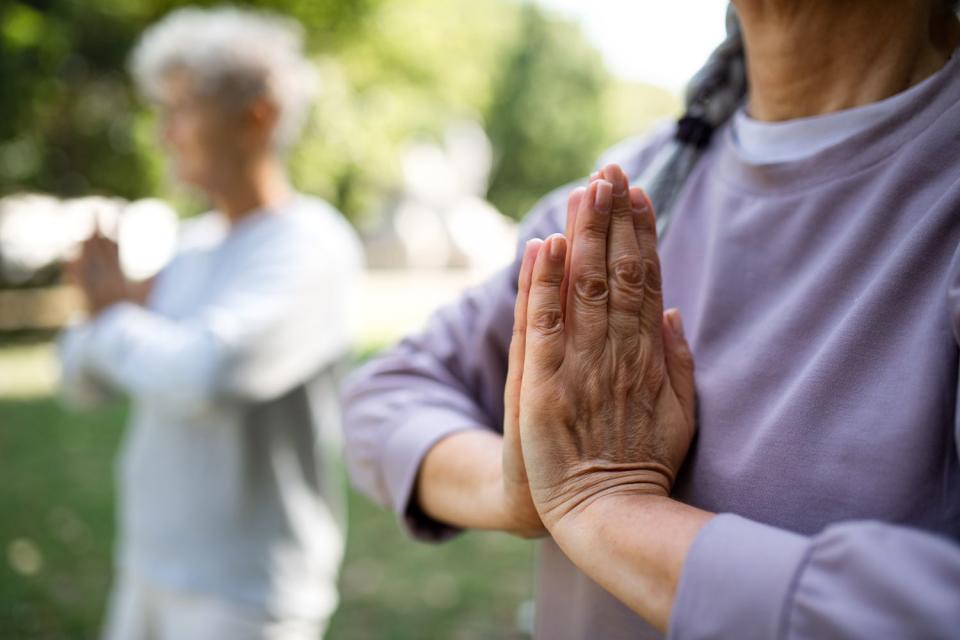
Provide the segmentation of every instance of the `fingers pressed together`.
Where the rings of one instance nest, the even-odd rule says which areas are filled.
[[[627,177],[618,165],[608,165],[593,175],[589,184],[574,191],[568,199],[566,234],[553,234],[545,240],[531,240],[526,247],[521,273],[515,328],[525,335],[523,349],[510,358],[531,357],[541,371],[548,372],[559,368],[569,347],[577,354],[600,354],[608,344],[651,358],[663,358],[662,325],[664,321],[655,219],[650,201],[641,188],[629,186]]]

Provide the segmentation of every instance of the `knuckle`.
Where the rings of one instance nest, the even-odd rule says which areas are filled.
[[[643,259],[643,268],[644,279],[643,283],[647,291],[655,294],[660,292],[661,286],[660,267],[658,258],[654,257],[647,257]]]
[[[584,274],[576,278],[574,290],[577,298],[580,302],[589,305],[595,305],[606,304],[609,293],[609,289],[606,277],[596,274]]]
[[[593,212],[583,216],[582,228],[581,230],[585,237],[592,238],[605,239],[608,232],[609,220],[609,216]]]
[[[549,307],[537,311],[534,315],[532,325],[535,330],[542,335],[552,335],[562,331],[563,325],[562,313],[559,307]]]
[[[564,276],[562,269],[541,269],[534,273],[534,282],[538,285],[557,286],[561,283]]]
[[[627,225],[631,224],[633,213],[632,207],[629,203],[625,204],[619,204],[615,202],[611,210],[610,215],[618,221],[622,220]]]
[[[645,280],[646,269],[647,267],[646,263],[638,257],[632,256],[624,256],[615,260],[612,265],[611,271],[615,284],[624,288],[631,289],[636,289],[642,286]]]

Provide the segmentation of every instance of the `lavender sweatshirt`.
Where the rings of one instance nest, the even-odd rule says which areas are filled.
[[[675,488],[675,498],[719,514],[697,536],[685,564],[670,624],[671,638],[960,638],[960,424],[957,401],[960,330],[960,55],[956,57],[901,108],[851,138],[797,162],[751,165],[740,156],[729,129],[720,130],[679,197],[672,225],[661,243],[665,304],[681,309],[696,360],[700,431]],[[502,429],[502,400],[518,263],[434,315],[424,332],[408,338],[355,374],[345,391],[348,464],[357,487],[397,512],[415,536],[439,540],[455,530],[424,516],[410,500],[417,469],[429,447],[458,429]],[[538,638],[656,638],[659,634],[574,567],[551,540],[540,545],[536,632]],[[562,230],[567,187],[545,198],[528,217],[523,239]],[[640,144],[625,144],[613,155],[631,176],[639,176],[666,135]]]

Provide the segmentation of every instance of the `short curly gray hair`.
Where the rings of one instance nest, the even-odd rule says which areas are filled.
[[[173,11],[145,31],[131,55],[129,68],[140,90],[151,100],[161,99],[165,79],[173,72],[186,72],[202,95],[218,101],[226,107],[243,108],[256,98],[266,97],[276,105],[280,115],[274,135],[275,147],[285,150],[298,136],[309,112],[316,86],[316,70],[303,53],[303,29],[296,20],[270,13],[226,7],[207,9],[189,7]]]

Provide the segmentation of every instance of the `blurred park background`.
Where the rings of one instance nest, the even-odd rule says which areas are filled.
[[[645,23],[615,37],[603,27],[635,16],[626,5],[665,5],[647,0],[593,2],[497,0],[259,0],[236,3],[285,13],[302,21],[319,74],[319,95],[308,130],[289,157],[295,187],[330,201],[355,224],[365,239],[370,265],[362,310],[358,361],[421,324],[430,311],[505,263],[512,255],[516,224],[541,195],[589,172],[602,149],[678,113],[681,75],[693,70],[642,54],[655,73],[648,81],[631,73],[623,52],[643,38],[660,47],[677,32]],[[131,47],[146,26],[183,2],[172,0],[2,0],[0,8],[0,638],[95,638],[110,580],[113,533],[113,461],[127,411],[123,404],[85,413],[67,413],[53,396],[57,372],[51,339],[77,308],[77,295],[62,280],[62,261],[85,228],[75,216],[126,218],[146,263],[128,265],[146,275],[163,264],[163,245],[177,219],[203,212],[206,203],[171,181],[157,140],[155,116],[136,94],[124,67]],[[471,533],[439,548],[406,541],[391,517],[352,493],[348,552],[341,579],[342,603],[329,633],[330,638],[524,638],[531,613],[533,545],[503,535]],[[722,30],[722,2],[713,1],[699,28],[685,32],[699,60]],[[424,176],[432,176],[434,187],[424,190]]]

